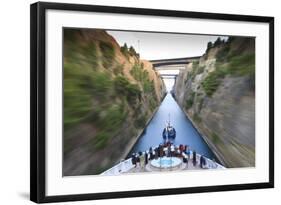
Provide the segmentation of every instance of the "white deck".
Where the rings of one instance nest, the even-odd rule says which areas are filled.
[[[175,167],[157,168],[151,165],[151,161],[148,162],[148,164],[144,165],[138,163],[137,166],[133,165],[132,162],[131,158],[130,158],[126,160],[122,161],[116,165],[102,173],[101,175],[117,175],[129,173],[151,172],[153,172],[172,171],[187,170],[195,170],[216,169],[226,169],[225,167],[221,165],[216,162],[209,159],[205,157],[206,161],[206,165],[202,168],[200,166],[200,159],[201,155],[197,154],[196,155],[196,160],[197,162],[195,166],[193,164],[192,156],[189,160],[188,158],[188,163],[183,163],[183,162],[178,166]],[[177,157],[181,160],[183,160],[183,158],[181,157]],[[183,156],[186,157],[184,153],[183,152]]]

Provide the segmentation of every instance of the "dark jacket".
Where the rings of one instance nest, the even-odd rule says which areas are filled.
[[[196,151],[193,151],[193,164],[196,165]]]

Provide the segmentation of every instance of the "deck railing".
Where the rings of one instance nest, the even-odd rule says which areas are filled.
[[[121,160],[118,164],[100,174],[103,175],[119,175],[127,172],[136,166],[132,164],[132,158],[129,158],[125,160]],[[226,168],[213,160],[210,159],[205,157],[206,163],[203,167],[203,169],[226,169]],[[199,162],[200,160],[201,155],[200,154],[196,154],[196,161]],[[188,158],[187,154],[183,153],[182,152],[182,157]],[[190,156],[192,156],[192,152],[191,151]],[[189,158],[192,159],[192,158],[193,157]]]
[[[127,172],[135,166],[132,163],[132,162],[131,158],[130,158],[126,160],[122,160],[116,165],[102,173],[101,175],[118,175],[122,173],[126,173]]]

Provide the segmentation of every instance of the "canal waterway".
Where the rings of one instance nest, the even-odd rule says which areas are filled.
[[[187,117],[183,111],[172,96],[169,91],[166,96],[163,100],[157,111],[130,152],[130,154],[133,153],[147,150],[151,147],[157,146],[163,142],[162,133],[163,130],[170,118],[171,125],[175,128],[176,132],[176,137],[173,144],[177,145],[181,144],[188,145],[192,150],[196,150],[197,153],[205,156],[210,159],[214,159],[216,157],[198,132]],[[170,89],[167,90],[170,91]]]

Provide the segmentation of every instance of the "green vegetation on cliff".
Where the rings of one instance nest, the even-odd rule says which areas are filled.
[[[156,88],[147,71],[139,59],[139,55],[135,51],[133,47],[128,48],[126,44],[120,48],[116,41],[103,30],[89,29],[82,30],[76,29],[64,29],[64,70],[63,74],[64,82],[63,96],[64,138],[64,147],[65,167],[64,174],[68,175],[85,174],[95,174],[113,165],[116,161],[124,153],[120,152],[120,147],[127,146],[140,130],[143,129],[146,123],[159,103],[155,93]],[[89,161],[85,161],[81,162],[75,158],[79,152],[83,153],[83,157],[88,157]],[[106,149],[108,153],[108,158],[104,158],[103,154]],[[84,165],[80,167],[80,162]]]
[[[207,46],[206,53],[201,57],[199,61],[195,61],[187,66],[186,70],[181,71],[177,79],[174,92],[178,103],[185,111],[210,145],[211,149],[215,151],[223,164],[227,167],[250,167],[255,166],[255,38],[241,37],[229,37],[227,41],[219,39],[215,43],[210,42]]]
[[[202,83],[202,85],[206,93],[210,98],[214,92],[215,92],[221,81],[226,75],[233,76],[249,76],[254,82],[255,68],[255,55],[254,51],[240,53],[236,50],[231,48],[234,46],[230,44],[234,42],[232,37],[229,41],[217,44],[221,46],[219,50],[216,55],[216,61],[215,70],[208,75]]]
[[[120,49],[120,50],[124,56],[125,56],[128,60],[131,55],[133,57],[134,56],[138,58],[139,58],[139,55],[135,50],[133,46],[129,46],[131,47],[129,49],[126,43],[124,43],[124,44]]]
[[[102,131],[97,134],[94,139],[94,145],[96,149],[102,149],[107,143],[110,138],[114,137],[114,136],[118,130],[126,116],[126,113],[124,112],[124,108],[121,103],[121,105],[113,105],[106,110],[102,110],[103,114],[99,116],[100,117],[96,120],[96,124]]]
[[[140,81],[143,87],[143,91],[146,93],[154,93],[154,81],[149,79],[149,75],[147,71],[142,67],[145,66],[141,63],[136,63],[132,68],[131,73],[134,78],[139,81]]]
[[[195,79],[196,75],[198,75],[204,72],[204,66],[200,66],[199,63],[199,61],[194,61],[192,64],[192,69],[190,73],[189,72],[188,77],[185,81],[185,83],[189,80],[193,81]]]
[[[186,107],[187,109],[191,108],[194,102],[195,92],[193,92],[189,95],[191,96],[187,99],[186,103]]]
[[[208,96],[212,96],[212,95],[216,90],[220,83],[220,78],[218,74],[218,72],[212,72],[212,74],[211,72],[202,83],[202,87],[203,85],[204,90]]]
[[[112,66],[114,60],[115,54],[114,49],[111,43],[109,42],[105,42],[101,41],[99,44],[101,50],[102,56],[102,63],[105,68],[110,68],[108,67]]]
[[[134,102],[138,99],[140,99],[141,95],[141,91],[138,85],[136,84],[131,84],[125,77],[121,76],[117,76],[114,81],[115,88],[117,93],[124,95],[127,99],[127,100],[133,104],[130,105],[134,105]]]

